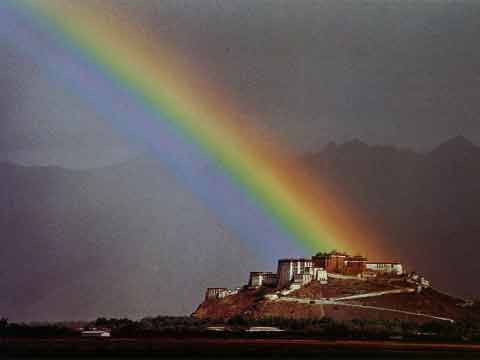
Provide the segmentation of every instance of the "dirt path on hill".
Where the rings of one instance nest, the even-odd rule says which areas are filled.
[[[441,317],[422,313],[412,312],[407,311],[388,308],[358,304],[354,304],[337,301],[319,299],[303,298],[285,297],[280,298],[272,301],[279,302],[284,301],[289,302],[293,302],[316,305],[322,305],[322,313],[324,317],[325,313],[323,305],[330,305],[351,307],[372,310],[380,311],[393,312],[408,315],[430,318],[431,319],[445,321],[454,322],[454,320],[449,318]]]
[[[386,295],[390,295],[408,293],[412,293],[416,292],[416,289],[412,288],[397,288],[399,289],[381,291],[373,292],[370,293],[353,295],[340,297],[330,298],[331,301],[339,301],[352,300],[361,299]]]
[[[324,305],[322,302],[320,305],[321,313],[321,317],[324,318],[326,314],[325,311]],[[321,288],[319,292],[322,298],[324,297],[323,295],[323,291]]]

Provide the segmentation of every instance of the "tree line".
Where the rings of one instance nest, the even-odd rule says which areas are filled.
[[[133,320],[126,318],[108,318],[102,317],[83,325],[82,330],[95,329],[109,329],[113,337],[142,337],[171,335],[192,336],[258,336],[258,334],[244,332],[248,328],[256,326],[264,326],[275,327],[285,331],[280,333],[262,334],[262,337],[310,337],[356,339],[392,339],[416,340],[421,339],[456,342],[461,341],[480,342],[480,322],[466,319],[452,323],[444,321],[433,321],[420,324],[401,320],[375,320],[355,319],[351,321],[335,321],[329,318],[314,319],[293,319],[281,317],[269,317],[258,319],[252,319],[241,315],[237,315],[223,322],[198,319],[186,316],[164,316],[148,317],[138,320]],[[61,323],[42,324],[11,323],[3,317],[0,321],[0,337],[63,337],[80,336],[81,329],[71,327]],[[210,326],[222,326],[225,331],[221,332],[208,331]]]

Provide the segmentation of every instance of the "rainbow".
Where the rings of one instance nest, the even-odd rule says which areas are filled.
[[[168,152],[166,159],[174,168],[182,156],[175,152],[179,147],[167,145],[168,139],[157,145],[156,137],[162,131],[177,137],[191,149],[183,156],[201,156],[202,164],[213,164],[228,184],[221,188],[224,196],[216,196],[215,201],[226,209],[236,206],[228,196],[228,189],[233,189],[255,207],[277,230],[268,235],[280,234],[305,252],[336,249],[379,256],[383,251],[371,228],[340,194],[327,184],[317,179],[313,180],[302,166],[284,151],[285,145],[276,140],[267,143],[258,135],[256,129],[244,121],[241,107],[226,98],[224,89],[205,80],[194,66],[183,64],[181,55],[165,40],[148,41],[146,36],[101,3],[59,0],[7,0],[11,11],[17,11],[23,16],[31,16],[42,29],[52,35],[58,46],[73,54],[83,66],[114,88],[123,91],[124,96],[140,105],[150,123],[142,125],[151,145],[163,153]],[[242,218],[249,219],[248,214],[233,211],[229,214],[218,214],[229,218],[228,223],[240,222],[239,229],[252,226],[253,230],[246,234],[257,242],[265,241],[265,233],[255,233],[254,226]],[[187,166],[198,166],[194,160],[183,159],[184,168],[175,172],[180,176]],[[130,119],[127,128],[138,132],[138,117]],[[207,203],[212,189],[203,187],[202,192]],[[194,188],[196,182],[183,173],[185,182]],[[203,176],[200,170],[195,176]],[[272,247],[276,240],[270,239]],[[114,119],[119,115],[111,113]]]

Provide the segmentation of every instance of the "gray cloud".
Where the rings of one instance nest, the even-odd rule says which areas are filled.
[[[480,143],[480,128],[478,122],[480,87],[480,48],[476,45],[480,31],[477,20],[480,13],[480,3],[467,1],[460,2],[302,1],[192,1],[136,1],[120,0],[111,2],[112,11],[120,14],[153,41],[167,42],[182,54],[181,61],[196,67],[202,76],[223,86],[228,93],[223,95],[242,105],[245,118],[255,123],[265,134],[276,133],[299,152],[316,150],[329,141],[345,141],[355,137],[371,143],[400,145],[425,150],[456,134],[463,134]],[[40,146],[66,150],[63,143],[73,152],[81,148],[101,152],[107,148],[127,147],[123,154],[137,153],[138,149],[129,149],[127,143],[101,122],[96,115],[57,85],[42,79],[37,69],[2,43],[2,74],[1,79],[2,129],[0,141],[3,152]],[[74,167],[77,160],[87,166],[90,160],[82,161],[82,150],[77,157],[69,156],[63,163]],[[117,162],[116,151],[105,152],[105,162]],[[60,158],[56,150],[48,158]]]
[[[128,142],[119,134],[102,118],[80,100],[64,85],[46,78],[42,70],[29,59],[24,57],[9,43],[0,43],[3,56],[0,59],[1,74],[0,79],[0,160],[8,160],[25,164],[56,165],[75,168],[85,168],[103,166],[116,162],[121,162],[145,150],[138,144]]]
[[[478,143],[480,139],[480,129],[478,125],[480,74],[477,66],[480,56],[477,40],[480,30],[477,25],[480,3],[469,2],[294,1],[185,1],[145,2],[131,10],[134,21],[155,29],[174,44],[190,61],[201,64],[206,69],[204,75],[227,86],[231,96],[244,106],[248,115],[268,129],[275,131],[300,150],[314,149],[331,140],[344,141],[356,136],[371,143],[393,144],[426,150],[455,134],[466,134]]]

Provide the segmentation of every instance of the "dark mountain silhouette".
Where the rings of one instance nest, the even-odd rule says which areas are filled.
[[[206,210],[165,171],[155,159],[146,156],[121,165],[89,171],[73,171],[52,167],[28,167],[0,164],[0,226],[2,231],[0,258],[0,317],[5,316],[13,320],[90,319],[98,316],[137,317],[161,313],[186,314],[191,313],[203,296],[205,287],[217,285],[226,286],[243,283],[250,269],[260,267],[259,260],[237,240],[227,233]]]
[[[476,283],[480,268],[478,257],[480,249],[480,148],[463,137],[456,137],[440,145],[428,154],[419,154],[412,151],[385,146],[369,146],[356,140],[342,145],[330,144],[320,153],[306,156],[305,160],[314,176],[319,176],[331,183],[370,221],[398,259],[406,261],[410,269],[420,271],[430,278],[437,287],[458,295],[469,296],[480,296]]]
[[[447,158],[454,161],[459,161],[466,160],[473,156],[479,156],[480,148],[476,146],[470,141],[466,138],[462,136],[457,136],[443,143],[436,148],[431,152],[431,156],[439,158]]]
[[[218,224],[215,218],[190,194],[184,190],[154,158],[146,156],[121,165],[86,171],[74,171],[53,167],[25,167],[0,163],[0,224],[2,231],[2,247],[0,253],[0,315],[16,320],[60,319],[87,319],[99,316],[139,316],[162,313],[190,313],[202,298],[205,287],[241,285],[251,269],[265,268],[263,263]],[[476,277],[480,269],[478,258],[480,229],[480,149],[463,138],[456,138],[441,145],[428,155],[382,146],[369,146],[356,140],[342,145],[330,144],[321,153],[307,156],[305,160],[314,175],[329,180],[374,223],[386,244],[398,258],[430,278],[435,286],[458,295],[479,295]]]

